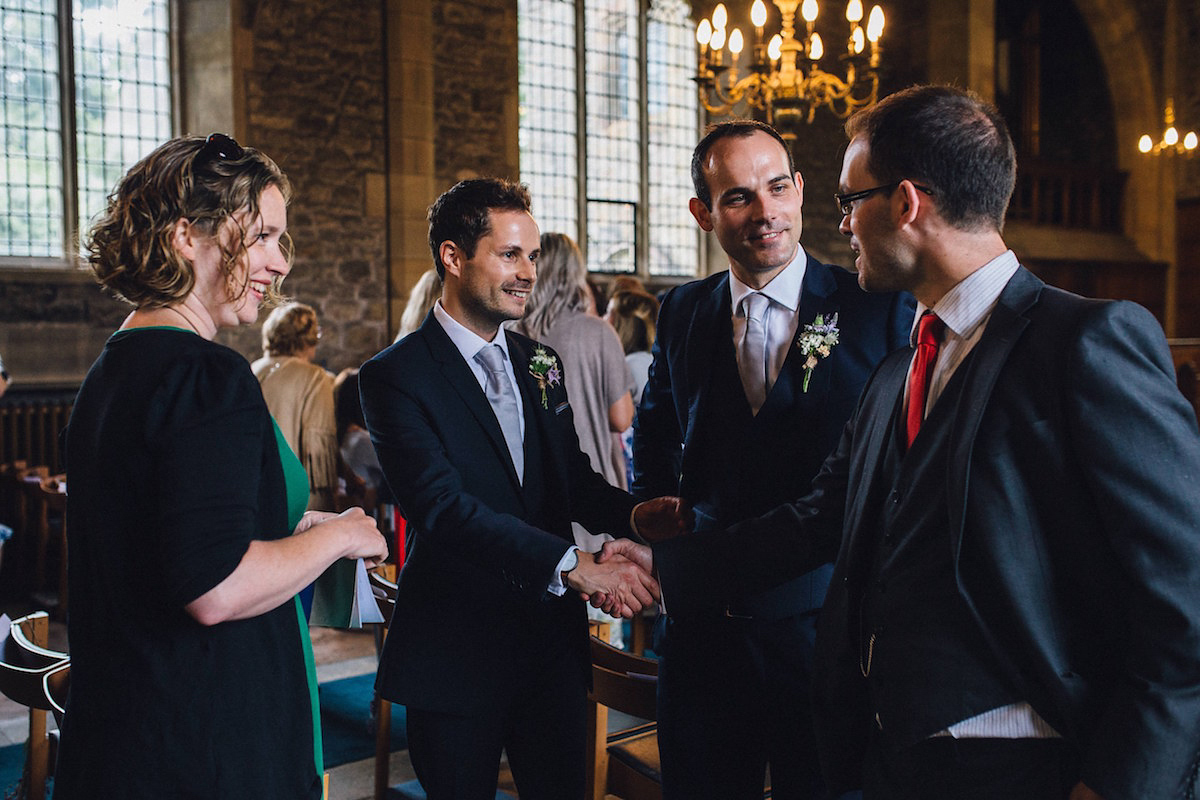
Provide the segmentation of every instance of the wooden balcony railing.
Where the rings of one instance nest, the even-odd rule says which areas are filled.
[[[1039,225],[1086,229],[1096,231],[1117,232],[1121,230],[1121,211],[1127,174],[1085,166],[1059,164],[1037,161],[1026,161],[1019,165],[1016,186],[1006,219]]]

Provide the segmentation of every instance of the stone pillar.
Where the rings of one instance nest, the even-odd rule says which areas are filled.
[[[434,173],[435,165],[434,78],[435,57],[432,0],[386,0],[386,42],[387,64],[386,119],[388,144],[387,209],[388,246],[388,322],[390,335],[394,336],[410,290],[422,273],[433,264],[428,245],[427,208],[436,195]]]
[[[929,33],[929,81],[936,83],[951,83],[971,89],[987,100],[995,101],[995,0],[930,0],[928,11]]]

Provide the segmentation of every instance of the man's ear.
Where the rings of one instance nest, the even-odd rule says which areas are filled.
[[[898,225],[909,225],[915,222],[922,209],[922,204],[928,201],[929,197],[923,194],[908,180],[902,180],[896,193],[896,199],[898,219]],[[927,213],[931,209],[924,209]]]
[[[452,275],[457,279],[461,278],[462,262],[464,261],[462,252],[452,240],[447,240],[442,242],[439,248],[439,257],[446,273]]]
[[[798,191],[801,204],[803,203],[803,194],[804,182],[800,172],[796,171],[794,178],[795,178],[795,184]]]
[[[707,232],[711,232],[714,228],[711,217],[711,212],[700,199],[692,197],[689,202],[689,210],[701,228]]]

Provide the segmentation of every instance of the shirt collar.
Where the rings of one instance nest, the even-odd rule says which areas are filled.
[[[798,244],[796,254],[788,265],[765,286],[761,290],[756,290],[744,283],[730,270],[731,307],[735,315],[742,316],[741,303],[745,296],[756,291],[768,297],[774,302],[787,308],[794,313],[798,309],[807,263],[807,254],[803,247]]]
[[[932,310],[945,324],[947,329],[960,338],[969,338],[990,315],[1004,288],[1019,267],[1018,260],[1012,250],[1007,251],[976,270],[957,284],[936,303]],[[909,340],[915,348],[917,326],[920,318],[927,307],[918,302]]]
[[[468,363],[472,362],[476,354],[484,347],[490,344],[495,344],[499,346],[504,354],[506,360],[509,360],[507,337],[502,327],[498,331],[495,339],[490,343],[469,329],[462,325],[447,312],[439,299],[435,303],[433,311],[435,318],[463,357]]]

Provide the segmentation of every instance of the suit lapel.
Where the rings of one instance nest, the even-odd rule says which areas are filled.
[[[1002,292],[984,331],[967,364],[963,391],[951,429],[949,468],[947,472],[947,487],[951,526],[953,556],[957,564],[965,517],[970,463],[976,436],[984,413],[1000,372],[1021,335],[1029,323],[1026,313],[1036,302],[1045,283],[1022,267],[1013,276]]]
[[[807,391],[804,390],[804,359],[793,337],[778,376],[759,415],[782,412],[790,415],[802,415],[819,408],[829,390],[832,370],[826,360],[821,361],[812,373]],[[796,336],[820,314],[828,321],[830,316],[838,311],[838,304],[831,298],[838,286],[828,266],[808,255],[797,316]]]
[[[548,485],[567,473],[560,448],[550,445],[554,440],[554,431],[550,430],[550,420],[558,411],[553,389],[548,390],[547,409],[542,407],[542,392],[529,368],[532,353],[528,349],[528,340],[524,340],[507,330],[509,352],[521,394],[526,424],[526,466],[534,462],[534,456],[528,452],[528,442],[535,440],[542,442],[540,457],[545,459],[545,467],[542,471],[543,479]],[[537,429],[537,439],[531,439],[529,432],[534,425]],[[560,370],[564,369],[560,363]]]
[[[688,383],[696,389],[689,391],[688,423],[684,432],[684,453],[687,454],[692,432],[701,429],[702,417],[711,405],[711,385],[713,364],[717,354],[730,351],[732,339],[731,304],[728,271],[723,278],[716,283],[711,293],[697,304],[689,324],[687,339],[687,367]],[[733,374],[737,375],[736,362],[733,366]]]
[[[471,369],[464,360],[460,353],[431,312],[419,331],[428,343],[431,355],[438,364],[442,375],[454,391],[462,400],[486,435],[499,461],[505,465],[507,473],[516,491],[520,495],[521,488],[499,423],[491,406]],[[522,370],[527,371],[527,366],[518,367],[514,361],[514,369],[519,379]]]
[[[855,450],[859,451],[858,442],[862,442],[862,459],[854,459],[851,465],[858,473],[850,476],[851,488],[844,530],[847,538],[841,552],[861,555],[860,551],[870,554],[870,544],[877,522],[874,516],[880,507],[877,497],[886,487],[881,486],[885,453],[891,439],[889,432],[904,386],[912,353],[910,348],[892,354],[882,363],[862,399],[863,406],[856,421],[854,430]],[[865,536],[869,540],[862,547],[859,543]],[[858,487],[853,486],[854,481],[862,481]]]

